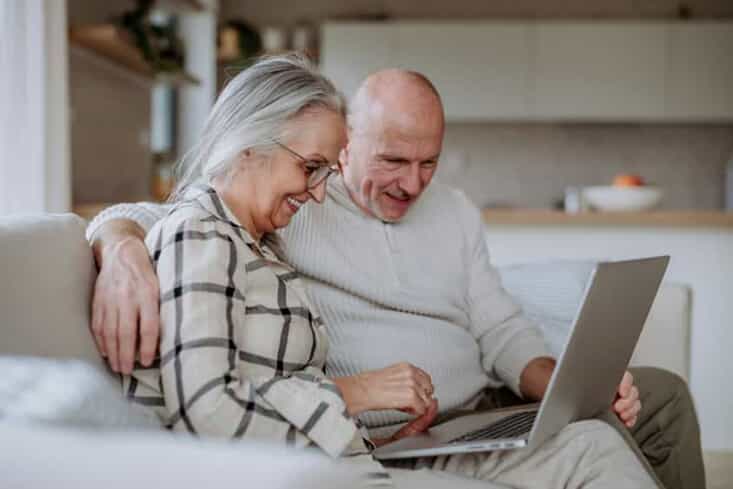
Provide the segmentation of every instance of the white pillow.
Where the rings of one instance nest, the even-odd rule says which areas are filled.
[[[564,349],[572,323],[579,307],[591,273],[597,263],[596,261],[552,261],[554,262],[522,264],[500,267],[499,269],[505,289],[520,305],[528,318],[538,324],[544,334],[545,340],[552,354],[558,356]]]
[[[184,434],[163,431],[109,432],[102,436],[88,431],[35,425],[12,426],[0,423],[1,445],[18,449],[0,449],[0,486],[18,488],[128,489],[140,488],[213,489],[237,488],[290,489],[341,489],[362,487],[363,477],[354,467],[311,450],[300,450],[247,440],[229,441],[198,438]]]
[[[87,428],[118,429],[160,429],[161,425],[156,415],[144,407],[129,402],[123,397],[119,384],[87,362],[79,360],[64,360],[14,356],[0,356],[0,423],[36,423]]]

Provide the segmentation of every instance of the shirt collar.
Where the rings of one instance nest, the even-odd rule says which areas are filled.
[[[269,258],[275,257],[281,259],[282,244],[278,235],[274,233],[265,233],[259,243],[254,239],[219,195],[214,188],[206,184],[196,184],[190,186],[183,194],[184,201],[193,201],[210,214],[221,221],[225,222],[238,230],[243,240],[251,247],[258,249],[261,253]]]

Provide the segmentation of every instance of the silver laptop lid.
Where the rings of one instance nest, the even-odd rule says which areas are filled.
[[[616,262],[602,262],[597,265],[589,280],[567,342],[549,384],[530,438],[530,446],[537,446],[571,422],[594,417],[610,407],[615,397],[617,388],[630,360],[669,261],[669,255],[649,258]]]

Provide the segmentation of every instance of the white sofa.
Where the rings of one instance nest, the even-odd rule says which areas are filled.
[[[5,478],[2,487],[50,487],[53,480],[60,487],[135,487],[139,485],[191,487],[206,483],[219,485],[248,480],[253,486],[284,487],[354,487],[359,483],[342,465],[315,453],[297,453],[258,443],[230,443],[195,440],[160,432],[143,412],[123,401],[115,383],[97,352],[89,332],[90,300],[96,273],[91,252],[84,238],[85,221],[71,214],[0,218],[0,368],[6,373],[0,380],[0,473]],[[521,265],[501,270],[506,286],[545,329],[549,342],[554,349],[562,348],[563,335],[576,309],[592,262]],[[686,378],[688,367],[689,291],[685,287],[665,284],[658,296],[633,362],[667,368]],[[456,482],[447,475],[412,478],[407,486],[426,488],[454,486]],[[462,480],[462,487],[488,487]],[[53,360],[32,360],[24,356],[45,357]],[[66,362],[58,359],[77,359],[86,363]],[[78,365],[92,365],[85,372]],[[20,390],[29,394],[20,399]]]

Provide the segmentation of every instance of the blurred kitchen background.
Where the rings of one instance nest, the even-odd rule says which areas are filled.
[[[395,66],[419,70],[432,79],[443,97],[448,128],[438,177],[462,189],[484,212],[489,246],[496,264],[563,259],[619,259],[657,254],[673,255],[666,279],[684,289],[689,327],[688,367],[680,374],[689,379],[701,417],[704,444],[707,450],[733,450],[733,398],[729,376],[733,368],[733,176],[733,0],[519,0],[486,2],[481,0],[307,0],[236,1],[232,0],[55,0],[48,33],[57,33],[47,62],[51,90],[42,111],[56,124],[57,146],[47,142],[49,158],[38,162],[51,169],[33,174],[0,165],[16,181],[44,183],[5,187],[6,196],[15,191],[16,201],[0,199],[0,215],[8,210],[74,211],[88,218],[115,202],[164,199],[172,184],[171,165],[191,146],[220,87],[255,55],[295,49],[308,53],[347,96],[370,71]],[[590,207],[588,188],[600,188],[600,200]],[[35,188],[47,189],[36,198]]]
[[[729,1],[582,2],[529,0],[506,2],[329,1],[160,1],[156,2],[68,0],[68,22],[72,32],[69,56],[72,129],[73,200],[75,204],[94,205],[164,196],[171,167],[194,136],[217,89],[254,54],[294,49],[307,51],[349,96],[366,73],[385,66],[402,66],[422,71],[433,79],[444,99],[449,124],[438,177],[459,187],[480,207],[510,209],[556,209],[564,207],[567,192],[575,187],[610,185],[617,175],[637,175],[660,192],[657,210],[725,210],[728,166],[733,157],[733,29],[733,4]],[[125,47],[136,49],[147,34],[149,44],[162,44],[170,58],[168,72],[189,62],[189,74],[172,79],[158,76],[144,77],[114,52]],[[143,34],[136,39],[133,19],[137,17]],[[167,29],[168,38],[154,33]]]

